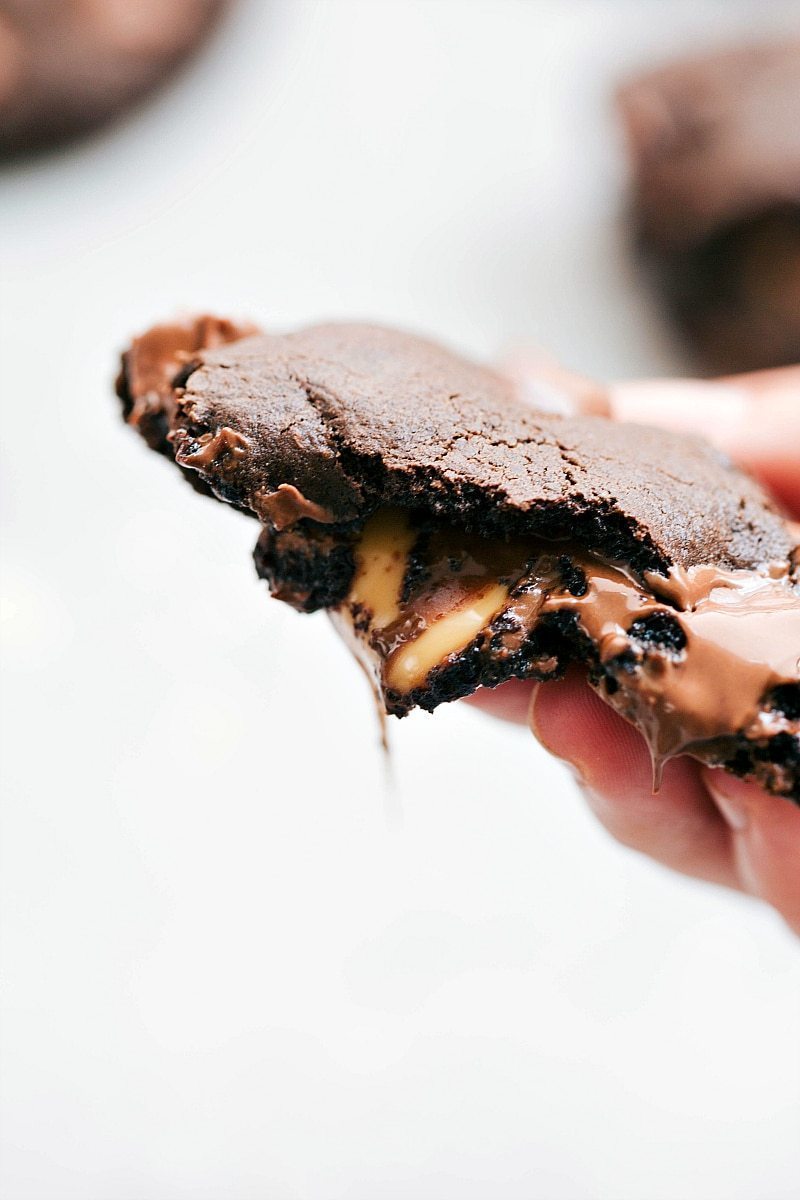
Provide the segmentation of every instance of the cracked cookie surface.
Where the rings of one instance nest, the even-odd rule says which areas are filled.
[[[269,529],[287,526],[270,515],[279,488],[288,486],[316,508],[317,521],[340,525],[364,519],[381,504],[415,505],[486,534],[532,532],[551,537],[576,534],[587,548],[625,559],[637,569],[662,569],[712,561],[726,567],[744,567],[787,556],[792,545],[786,524],[756,485],[702,441],[649,428],[616,424],[599,417],[564,417],[536,412],[518,399],[506,379],[421,338],[368,325],[323,325],[283,336],[259,335],[236,340],[237,326],[215,322],[213,348],[188,352],[175,389],[169,383],[150,399],[158,414],[150,421],[169,434],[177,463],[194,469],[219,497],[256,514]],[[125,359],[120,389],[131,408],[137,364],[157,332],[135,342]],[[241,452],[233,454],[220,435],[233,430]]]
[[[800,656],[800,599],[795,571],[797,535],[757,485],[702,441],[594,417],[569,418],[540,413],[519,400],[505,378],[418,337],[368,325],[323,325],[283,336],[264,335],[209,317],[183,326],[160,327],[137,339],[124,357],[118,388],[126,416],[153,448],[170,455],[197,485],[260,520],[255,564],[275,595],[302,611],[329,608],[391,713],[428,708],[514,676],[545,679],[558,676],[572,660],[582,662],[604,699],[640,728],[659,757],[686,751],[755,778],[784,795],[800,795],[800,721],[792,714],[800,682],[791,645]],[[764,653],[754,666],[737,633],[761,628],[763,611],[768,627]],[[364,583],[365,561],[377,571],[378,589]],[[789,688],[789,704],[774,705],[775,688]]]

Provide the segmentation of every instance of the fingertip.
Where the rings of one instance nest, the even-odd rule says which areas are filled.
[[[737,863],[744,884],[751,893],[762,898],[778,910],[795,932],[800,933],[800,807],[787,798],[770,794],[754,783],[742,780],[721,769],[706,768],[704,778],[709,794],[731,831]]]
[[[587,787],[606,787],[606,770],[609,760],[634,766],[636,775],[640,777],[643,766],[646,774],[650,769],[647,749],[639,734],[607,705],[589,684],[581,670],[573,669],[560,680],[549,683],[539,689],[531,705],[530,716],[531,727],[537,739],[553,755],[570,763],[579,773]]]
[[[553,754],[569,763],[577,773],[589,804],[597,818],[618,841],[684,873],[729,886],[735,886],[729,831],[705,791],[696,762],[684,756],[670,761],[665,766],[661,788],[654,793],[652,757],[641,734],[603,701],[578,670],[556,683],[547,683],[537,693],[531,708],[531,726],[539,741]]]
[[[485,713],[493,718],[520,725],[529,725],[529,714],[533,697],[540,685],[535,681],[519,679],[511,679],[495,688],[480,688],[470,696],[466,697],[463,702]]]
[[[724,382],[680,378],[622,381],[609,387],[609,403],[614,419],[624,422],[652,425],[679,433],[703,436],[724,450],[733,451],[744,441],[752,415],[751,397],[747,389],[730,380]]]
[[[694,434],[705,438],[762,481],[790,512],[800,513],[800,484],[798,480],[798,447],[800,443],[800,366],[716,380],[673,379],[625,381],[613,385],[607,390],[611,415],[618,421],[650,425],[684,434]]]
[[[705,767],[704,772],[705,782],[710,794],[733,830],[742,833],[762,824],[779,828],[786,836],[800,838],[800,806],[787,797],[771,794],[755,782],[740,778],[721,768]],[[800,851],[800,841],[795,848]]]
[[[506,349],[499,362],[500,370],[512,384],[517,397],[536,411],[566,416],[591,414],[609,416],[610,412],[605,387],[586,377],[561,366],[549,355],[535,347],[518,345]]]
[[[753,806],[758,803],[762,791],[753,784],[735,777],[723,768],[705,768],[704,775],[709,794],[732,831],[742,833],[749,825]]]

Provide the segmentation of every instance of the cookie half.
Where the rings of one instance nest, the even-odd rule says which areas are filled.
[[[198,485],[260,521],[255,564],[275,595],[303,612],[326,608],[368,672],[388,712],[403,715],[415,706],[427,709],[514,677],[548,680],[560,676],[571,662],[583,663],[600,695],[645,734],[657,763],[682,752],[757,780],[774,792],[800,799],[800,538],[759,487],[701,440],[593,417],[566,418],[537,412],[518,399],[506,379],[421,338],[369,325],[325,325],[282,336],[252,335],[231,323],[203,317],[186,325],[158,327],[135,341],[124,357],[118,387],[126,417],[156,450],[170,454]]]

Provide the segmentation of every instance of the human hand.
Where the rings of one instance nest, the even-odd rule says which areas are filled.
[[[577,669],[561,681],[538,685],[515,680],[494,691],[481,691],[470,701],[495,717],[529,724],[545,748],[572,766],[592,809],[614,838],[678,871],[755,895],[772,905],[800,935],[800,808],[720,769],[710,769],[685,756],[667,762],[660,791],[653,795],[651,756],[640,734],[599,699]],[[621,383],[603,390],[540,361],[517,360],[509,364],[510,373],[535,402],[543,398],[572,411],[605,411],[614,418],[701,433],[761,479],[796,517],[800,517],[800,366],[713,381],[673,380]]]

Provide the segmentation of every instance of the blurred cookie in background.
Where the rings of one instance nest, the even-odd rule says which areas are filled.
[[[634,222],[639,249],[672,314],[705,368],[715,372],[742,371],[800,362],[800,44],[800,40],[774,45],[754,45],[670,65],[633,79],[619,90],[617,99],[627,138],[633,177]]]
[[[0,155],[7,156],[42,149],[107,123],[166,80],[204,41],[230,0],[0,0]]]

